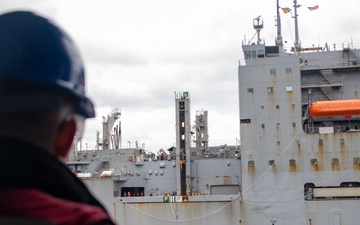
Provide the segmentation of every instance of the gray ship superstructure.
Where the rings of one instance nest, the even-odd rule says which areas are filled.
[[[240,119],[233,122],[240,123],[241,148],[237,145],[209,146],[208,111],[197,111],[194,126],[191,122],[190,96],[188,92],[175,93],[175,114],[176,146],[155,153],[149,152],[137,144],[131,148],[121,148],[121,136],[120,111],[115,109],[103,122],[102,141],[98,132],[97,149],[88,151],[75,151],[71,154],[67,164],[89,187],[103,203],[118,224],[180,224],[193,225],[197,224],[282,225],[354,225],[359,221],[360,191],[360,103],[359,96],[360,74],[360,50],[347,46],[332,51],[327,45],[323,48],[301,46],[297,22],[298,1],[294,0],[295,37],[294,46],[290,52],[284,51],[281,29],[280,7],[277,0],[277,37],[273,46],[266,46],[261,39],[263,24],[261,17],[254,18],[253,24],[258,39],[253,42],[243,42],[244,60],[240,60],[238,68]]]
[[[195,117],[195,124],[191,126],[190,97],[188,92],[175,93],[176,123],[176,145],[166,150],[160,149],[157,153],[149,152],[137,145],[133,148],[121,149],[116,147],[121,140],[120,133],[121,129],[117,122],[120,118],[121,113],[116,110],[103,120],[103,142],[98,138],[98,150],[88,151],[77,151],[69,155],[74,157],[68,160],[67,165],[78,177],[84,181],[106,207],[118,224],[169,224],[173,223],[184,224],[237,224],[241,218],[239,213],[240,205],[240,146],[231,146],[225,145],[215,146],[208,146],[209,139],[208,128],[208,111],[198,111]],[[116,148],[108,149],[109,145]]]
[[[262,26],[261,18],[254,19],[254,27],[258,33],[257,43],[244,43],[243,48],[246,63],[239,65],[239,85],[242,180],[241,220],[253,224],[307,224],[311,225],[322,224],[340,225],[358,223],[360,216],[358,212],[360,191],[360,150],[360,103],[359,96],[360,72],[360,50],[345,46],[341,49],[331,51],[327,48],[304,48],[300,45],[298,33],[291,53],[285,53],[283,49],[278,5],[278,35],[275,46],[265,46],[259,37]],[[297,2],[294,1],[295,26],[297,31]]]

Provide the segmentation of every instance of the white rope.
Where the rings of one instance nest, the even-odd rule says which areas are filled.
[[[217,210],[216,210],[211,213],[207,214],[203,216],[197,217],[192,219],[180,220],[169,220],[162,218],[154,216],[133,206],[125,201],[119,201],[119,200],[115,198],[115,200],[121,203],[125,203],[124,204],[138,212],[150,217],[156,219],[167,222],[173,222],[177,223],[184,222],[189,222],[199,220],[210,216],[217,213],[218,212],[222,210],[234,202],[238,197],[234,199],[233,200]],[[186,203],[185,203],[183,204],[188,204]],[[240,195],[239,196],[240,198]]]
[[[170,202],[172,213],[176,220],[178,218],[177,211],[177,209],[176,202],[172,203],[173,202]]]

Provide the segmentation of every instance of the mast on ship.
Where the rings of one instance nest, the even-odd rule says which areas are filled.
[[[180,165],[176,172],[177,184],[177,196],[184,195],[191,195],[191,175],[190,171],[191,159],[190,154],[191,138],[190,134],[191,132],[190,101],[189,92],[181,92],[175,93],[176,115],[176,160],[178,165]]]
[[[298,23],[298,19],[297,8],[300,6],[297,4],[297,0],[294,0],[294,12],[295,16],[294,14],[295,22],[295,44],[294,42],[295,51],[297,52],[301,50],[301,45],[299,39]]]
[[[280,11],[279,0],[277,0],[277,18],[276,20],[277,32],[276,45],[280,47],[281,48],[283,47],[283,43],[281,31],[281,24]]]

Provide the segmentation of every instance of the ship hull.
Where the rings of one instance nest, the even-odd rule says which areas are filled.
[[[201,224],[215,225],[220,224],[229,225],[238,224],[240,220],[240,195],[212,196],[188,196],[188,202],[164,202],[164,196],[126,197],[113,197],[113,179],[104,179],[99,179],[83,180],[83,181],[105,207],[117,224],[134,224],[151,225],[155,224],[159,225],[176,224],[196,225]]]

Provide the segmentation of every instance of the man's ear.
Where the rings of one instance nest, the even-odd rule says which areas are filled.
[[[76,123],[74,119],[70,119],[72,120],[65,121],[62,125],[58,132],[57,138],[56,141],[55,152],[56,156],[60,157],[61,158],[65,158],[71,147],[76,131]]]

